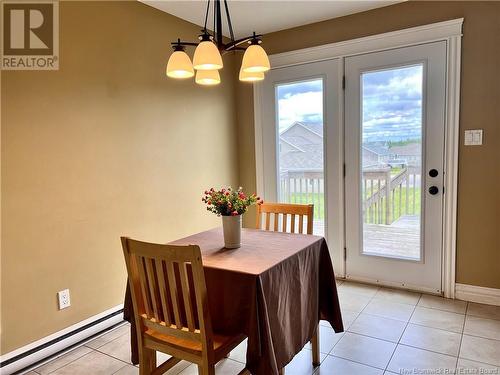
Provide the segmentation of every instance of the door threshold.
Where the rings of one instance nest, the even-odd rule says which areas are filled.
[[[389,288],[421,293],[429,294],[433,295],[442,296],[443,292],[440,290],[423,286],[394,282],[383,280],[377,279],[373,279],[362,277],[349,275],[344,278],[338,278],[339,280],[356,282],[368,285],[380,286]]]

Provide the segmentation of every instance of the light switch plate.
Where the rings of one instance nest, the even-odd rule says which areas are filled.
[[[482,145],[483,131],[482,129],[475,129],[471,130],[465,130],[464,144],[467,146],[478,145]]]

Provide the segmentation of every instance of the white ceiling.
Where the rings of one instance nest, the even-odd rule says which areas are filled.
[[[251,35],[253,31],[259,34],[263,34],[355,13],[381,7],[400,2],[402,0],[379,0],[363,1],[353,0],[347,1],[327,0],[319,1],[311,0],[307,1],[301,0],[256,0],[252,1],[242,0],[229,0],[228,4],[235,36],[239,38]],[[140,0],[151,6],[198,25],[202,26],[204,22],[207,1],[191,0],[178,1],[162,0]],[[223,24],[224,35],[228,36],[227,24]],[[211,21],[208,28],[213,29]],[[211,0],[211,10],[213,5]]]

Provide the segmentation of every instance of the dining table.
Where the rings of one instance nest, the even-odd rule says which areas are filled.
[[[176,245],[194,244],[200,246],[206,282],[210,316],[214,332],[227,335],[242,334],[247,336],[246,368],[254,375],[277,375],[319,330],[319,320],[327,320],[336,332],[344,332],[333,266],[326,240],[320,236],[277,232],[256,229],[242,228],[241,247],[234,249],[225,249],[222,228],[215,228],[168,243]],[[128,282],[124,305],[124,318],[131,323],[131,363],[138,364],[138,349],[132,302]]]

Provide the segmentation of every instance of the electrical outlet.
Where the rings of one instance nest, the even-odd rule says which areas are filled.
[[[65,289],[65,290],[60,291],[57,293],[58,295],[59,310],[61,310],[70,307],[71,303],[70,300],[70,293],[69,289]]]

